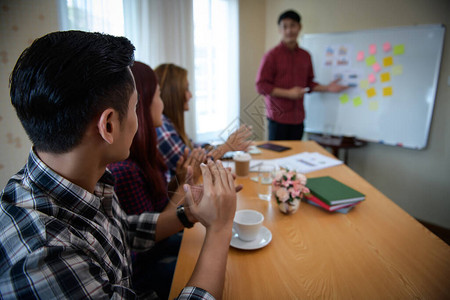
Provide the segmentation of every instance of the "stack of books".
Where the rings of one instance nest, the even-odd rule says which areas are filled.
[[[310,189],[310,193],[305,196],[307,202],[313,205],[318,206],[328,211],[335,211],[343,213],[346,213],[356,205],[365,199],[365,195],[329,176],[325,176],[323,177],[309,178],[306,185]]]

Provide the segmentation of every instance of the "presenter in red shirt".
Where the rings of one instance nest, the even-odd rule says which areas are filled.
[[[338,85],[338,79],[327,85],[323,85],[319,84],[314,81],[314,71],[309,53],[298,46],[297,39],[302,28],[300,15],[294,11],[290,10],[283,13],[279,16],[278,23],[279,31],[282,37],[281,43],[266,53],[262,59],[256,80],[256,88],[259,94],[265,95],[266,113],[268,120],[269,140],[301,140],[303,135],[305,112],[303,102],[303,97],[306,92],[339,92],[345,90],[348,86]]]

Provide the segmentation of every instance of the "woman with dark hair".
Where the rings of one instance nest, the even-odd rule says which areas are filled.
[[[184,199],[184,192],[182,188],[183,182],[192,178],[192,171],[188,172],[186,170],[192,159],[185,161],[183,165],[178,164],[179,174],[190,174],[178,179],[172,187],[173,196],[169,198],[168,187],[164,174],[167,168],[157,148],[157,141],[155,128],[162,125],[162,114],[164,105],[160,97],[159,86],[154,71],[148,66],[139,62],[135,62],[131,69],[134,77],[139,99],[136,111],[139,126],[133,140],[130,150],[130,155],[126,160],[108,165],[108,167],[116,179],[115,190],[123,209],[130,215],[137,215],[147,211],[152,212],[161,212],[167,209],[174,209]],[[148,252],[132,253],[133,263],[133,274],[132,281],[137,292],[143,296],[148,289],[155,290],[160,298],[167,298],[169,291],[182,234],[176,234],[159,242]],[[197,149],[191,156],[201,161],[205,160],[205,151]]]

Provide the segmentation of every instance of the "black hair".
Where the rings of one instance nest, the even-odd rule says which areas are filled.
[[[296,12],[292,10],[289,10],[284,12],[279,16],[278,21],[277,25],[278,24],[279,25],[283,19],[291,19],[296,22],[299,23],[301,22],[301,16]]]
[[[128,39],[99,33],[93,33],[78,31],[61,31],[48,34],[35,40],[20,56],[11,74],[10,81],[10,91],[11,101],[24,128],[36,150],[53,153],[64,153],[69,151],[80,143],[90,122],[107,108],[112,108],[118,111],[120,122],[127,113],[129,99],[135,88],[132,74],[128,67],[134,63],[134,47]]]

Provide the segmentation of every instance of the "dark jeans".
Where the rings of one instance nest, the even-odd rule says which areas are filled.
[[[157,243],[155,245],[151,250],[134,255],[133,264],[133,272],[132,277],[133,287],[139,296],[139,298],[154,298],[153,292],[157,293],[159,299],[168,299],[173,276],[177,260],[178,253],[182,237],[182,233],[181,232],[168,237],[168,238]]]
[[[269,140],[301,140],[303,135],[304,127],[304,123],[298,124],[285,124],[279,123],[270,119],[268,119]]]

